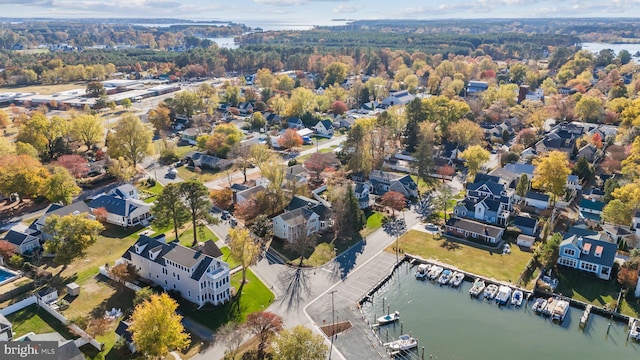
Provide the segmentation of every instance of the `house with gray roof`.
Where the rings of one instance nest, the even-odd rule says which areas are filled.
[[[385,98],[381,101],[384,107],[388,107],[396,105],[405,105],[411,101],[415,99],[415,96],[409,93],[408,90],[403,90],[399,91],[390,91],[389,96]]]
[[[549,195],[539,192],[531,190],[526,193],[525,198],[525,204],[528,206],[534,207],[542,210],[547,209],[550,205],[550,199]]]
[[[124,321],[126,320],[121,320],[116,328],[115,333],[117,335],[117,339],[120,340],[120,339],[126,343],[127,347],[131,352],[133,354],[137,352],[137,349],[134,343],[132,338],[132,334],[129,330],[130,322]]]
[[[602,225],[603,230],[607,236],[610,241],[619,244],[621,241],[629,239],[633,237],[634,233],[629,227],[607,223]]]
[[[606,280],[610,279],[617,249],[617,244],[602,240],[601,234],[594,231],[586,230],[591,233],[582,235],[574,234],[568,231],[560,245],[559,252],[558,264],[564,266],[595,274],[600,278]]]
[[[20,231],[13,228],[7,232],[2,239],[8,242],[14,246],[15,252],[22,255],[26,253],[31,253],[32,251],[41,247],[40,242],[40,238],[29,233],[25,231]],[[40,232],[37,232],[39,236]]]
[[[301,236],[308,236],[315,233],[329,228],[332,223],[331,214],[331,210],[328,205],[314,199],[299,195],[295,195],[285,209],[285,212],[277,216],[272,219],[273,229],[274,236],[290,241],[293,241]]]
[[[13,340],[14,341],[22,341],[37,342],[54,341],[58,342],[58,347],[56,350],[56,359],[75,360],[85,360],[85,357],[74,340],[69,340],[63,337],[60,333],[56,332],[49,333],[37,334],[31,332]]]
[[[250,187],[247,189],[240,191],[234,192],[234,203],[241,203],[245,201],[247,201],[251,199],[255,199],[258,194],[263,192],[266,191],[266,187],[262,185],[255,185],[257,186]]]
[[[522,234],[529,236],[535,236],[538,228],[538,220],[534,218],[526,216],[516,216],[512,222],[512,226],[516,227],[520,230]]]
[[[214,305],[222,304],[230,299],[229,265],[223,261],[206,254],[200,250],[185,247],[176,242],[166,243],[164,235],[153,238],[141,235],[134,245],[129,248],[122,256],[120,261],[134,265],[138,268],[139,276],[148,280],[167,291],[172,290],[180,293],[183,298],[200,306],[210,303]]]
[[[455,206],[453,211],[456,216],[480,221],[485,223],[502,226],[506,226],[512,206],[513,190],[506,189],[504,185],[496,182],[498,179],[490,175],[482,174],[478,174],[472,183],[466,184],[466,197]]]
[[[455,217],[452,217],[447,221],[446,226],[447,234],[452,236],[466,239],[468,238],[484,242],[488,244],[497,244],[501,239],[505,229],[498,227],[482,223],[477,221]]]
[[[92,209],[83,201],[78,201],[66,206],[54,203],[50,205],[42,216],[35,221],[30,227],[31,228],[36,230],[41,231],[44,226],[46,222],[46,218],[52,215],[56,215],[61,217],[72,214],[75,215],[84,214],[91,219],[95,219],[92,213]]]
[[[360,182],[356,182],[353,189],[354,195],[358,200],[359,208],[364,209],[370,207],[370,184]]]
[[[7,341],[11,340],[13,336],[12,327],[12,323],[6,319],[6,317],[1,314],[0,315],[0,341]]]
[[[151,204],[149,204],[137,199],[137,190],[135,193],[136,198],[126,187],[123,192],[117,191],[101,195],[89,202],[88,207],[94,211],[97,209],[104,209],[107,214],[105,221],[109,223],[123,227],[143,225],[154,219],[151,213]]]
[[[389,191],[395,191],[403,194],[406,198],[417,197],[418,195],[418,189],[417,185],[413,180],[410,175],[387,172],[379,170],[373,170],[369,176],[369,181],[372,186],[373,193],[380,196]]]

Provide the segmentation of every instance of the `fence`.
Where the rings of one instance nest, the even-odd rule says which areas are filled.
[[[118,280],[113,278],[110,274],[108,270],[105,266],[100,266],[99,269],[99,273],[104,276],[114,281],[119,282]],[[136,292],[142,289],[141,287],[135,284],[125,281],[124,284],[126,287]]]
[[[0,309],[0,313],[4,316],[6,316],[18,311],[24,308],[33,304],[37,303],[36,297],[35,296],[31,296],[29,297],[24,299],[16,303],[12,304],[1,310]]]

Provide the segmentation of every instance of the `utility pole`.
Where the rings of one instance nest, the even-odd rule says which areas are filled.
[[[331,335],[332,333],[331,340],[331,345],[329,355],[329,360],[333,359],[332,358],[332,353],[334,340],[335,334],[335,316],[334,299],[334,295],[337,291],[338,290],[333,290],[329,293],[331,294],[332,316],[332,328]]]

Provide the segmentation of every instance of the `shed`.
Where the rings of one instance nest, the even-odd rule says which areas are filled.
[[[67,284],[66,287],[67,293],[72,296],[78,296],[80,293],[80,286],[74,282]]]
[[[520,234],[517,238],[517,245],[526,248],[531,248],[535,242],[535,238],[531,236]]]

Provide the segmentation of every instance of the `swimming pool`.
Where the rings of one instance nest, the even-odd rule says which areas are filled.
[[[16,279],[17,278],[17,274],[16,273],[5,268],[0,266],[0,285],[10,282]]]

